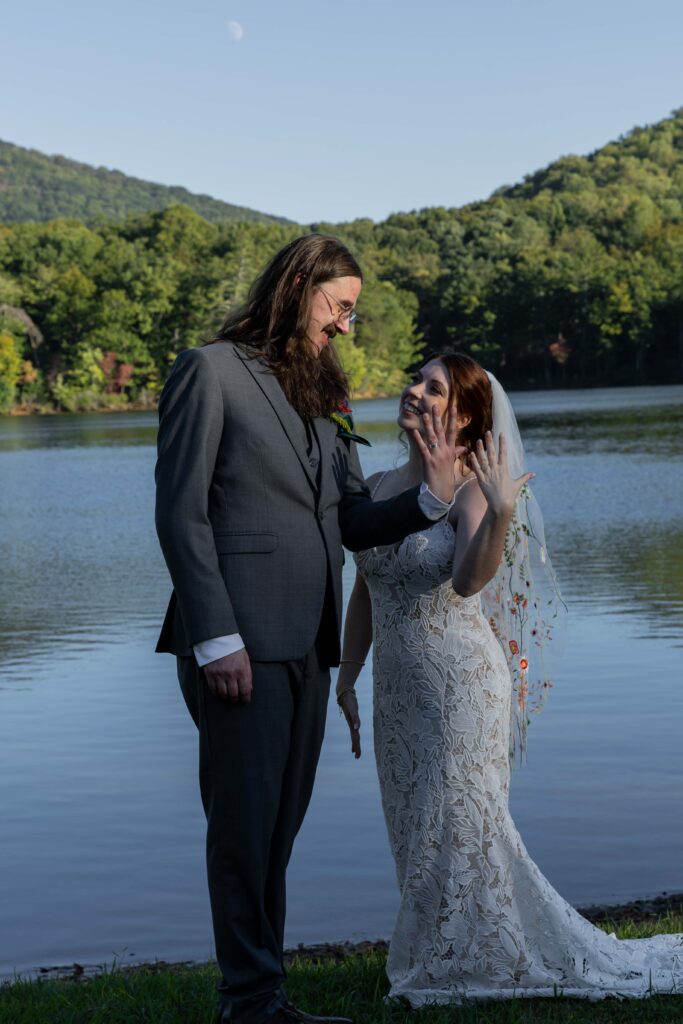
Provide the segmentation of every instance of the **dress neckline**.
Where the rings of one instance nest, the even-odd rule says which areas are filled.
[[[416,534],[409,534],[396,544],[388,546],[378,547],[373,547],[370,549],[376,557],[393,556],[398,553],[405,541]],[[446,523],[455,535],[455,529],[450,521],[449,514],[447,514],[439,520],[434,520],[431,526],[427,526],[415,533],[422,533],[432,529],[439,524]],[[385,470],[380,475],[371,492],[371,498],[374,500],[376,494],[385,478],[392,470]],[[475,474],[473,473],[465,479],[458,490],[465,486],[470,480],[475,478]]]
[[[455,529],[450,521],[448,516],[444,516],[443,518],[433,521],[431,525],[407,535],[400,541],[396,544],[384,548],[373,547],[369,549],[375,556],[380,558],[396,556],[399,552],[404,544],[410,540],[410,538],[423,534],[445,524],[455,535]]]

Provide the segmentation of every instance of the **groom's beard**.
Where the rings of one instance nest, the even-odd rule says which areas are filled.
[[[330,341],[318,355],[311,344],[305,341],[291,340],[282,359],[271,363],[274,372],[289,402],[302,419],[309,420],[318,417],[327,418],[347,396],[346,380],[336,352],[331,341],[331,334]]]

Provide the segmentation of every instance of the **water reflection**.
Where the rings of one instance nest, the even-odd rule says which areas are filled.
[[[564,535],[555,549],[555,560],[561,568],[564,591],[573,606],[581,605],[598,610],[609,608],[609,612],[634,619],[634,636],[667,638],[683,646],[683,524],[668,526],[656,525],[642,531],[629,528],[603,529],[588,537],[580,531]]]
[[[155,415],[150,413],[0,419],[0,512],[4,526],[0,542],[0,600],[7,611],[0,624],[0,658],[15,661],[26,656],[111,639],[115,634],[149,628],[162,617],[169,586],[152,524]],[[600,393],[513,394],[530,464],[538,474],[534,487],[544,510],[550,547],[567,600],[635,618],[643,635],[680,638],[683,633],[683,450],[679,436],[683,420],[683,388],[608,391],[610,407],[598,411],[589,407]],[[392,465],[404,458],[394,419],[395,400],[358,403],[358,427],[374,444],[361,452],[366,473]],[[666,401],[654,404],[661,390]]]
[[[0,452],[41,448],[67,448],[92,446],[154,445],[156,436],[156,415],[151,413],[122,412],[118,413],[95,413],[18,417],[0,416]]]
[[[53,657],[56,649],[73,648],[87,642],[108,642],[120,632],[131,637],[151,621],[160,621],[168,594],[168,578],[156,541],[152,517],[154,450],[148,444],[129,446],[129,437],[119,446],[120,431],[109,435],[109,445],[101,448],[99,439],[86,447],[71,447],[65,442],[77,433],[67,426],[63,444],[45,448],[33,447],[0,454],[2,481],[0,512],[5,525],[0,540],[0,604],[6,611],[0,623],[0,658],[15,660],[29,656],[35,660]],[[147,422],[141,429],[153,429]]]
[[[172,659],[152,654],[170,588],[152,523],[155,415],[135,414],[0,419],[0,761],[0,799],[4,824],[0,897],[6,929],[0,936],[0,971],[58,962],[111,962],[112,952],[126,947],[138,957],[201,958],[212,952],[205,883],[201,810],[196,789],[196,735],[178,695]],[[677,434],[682,422],[683,388],[658,389],[513,395],[548,528],[549,542],[570,612],[570,648],[548,710],[534,723],[530,764],[513,782],[514,814],[532,854],[559,889],[575,903],[637,897],[664,888],[680,888],[681,814],[671,814],[670,793],[680,789],[681,753],[679,721],[683,594],[683,456]],[[295,853],[290,880],[289,942],[388,935],[395,907],[395,876],[385,837],[369,737],[360,763],[349,757],[346,728],[331,705],[316,794]],[[358,427],[374,444],[360,453],[367,473],[402,458],[394,420],[396,401],[358,403]],[[370,673],[364,669],[360,686],[361,718],[371,722]],[[350,558],[345,567],[346,594],[354,574]]]
[[[683,455],[683,445],[680,433],[683,422],[683,403],[674,405],[586,412],[562,412],[534,415],[523,413],[519,415],[519,423],[526,444],[535,447],[551,444],[555,454],[560,455],[586,449],[596,454],[627,453],[642,458],[649,456],[662,457]]]

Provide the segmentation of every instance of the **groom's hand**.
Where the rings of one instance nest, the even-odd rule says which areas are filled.
[[[221,699],[234,703],[249,703],[251,699],[252,687],[252,670],[247,651],[243,648],[237,652],[225,656],[209,663],[204,666],[204,671],[207,684],[212,693]]]

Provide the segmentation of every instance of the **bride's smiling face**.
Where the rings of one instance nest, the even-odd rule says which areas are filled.
[[[416,371],[408,385],[401,395],[397,424],[404,430],[419,429],[423,432],[422,415],[436,406],[437,411],[443,422],[448,412],[450,384],[447,369],[439,358],[435,358]]]

